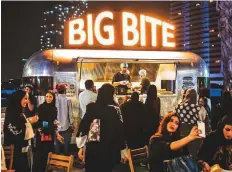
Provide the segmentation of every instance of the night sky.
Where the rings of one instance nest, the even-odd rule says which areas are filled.
[[[47,2],[49,1],[31,2],[26,1],[22,2],[17,1],[13,2],[1,1],[1,28],[2,31],[1,36],[1,77],[3,82],[11,78],[21,78],[24,63],[20,61],[23,58],[27,58],[40,49],[40,26],[43,20],[43,12],[51,8],[52,6],[62,2],[54,2],[56,1]],[[89,7],[87,13],[98,12],[104,10],[120,11],[121,10],[132,10],[138,12],[138,13],[145,12],[150,14],[154,14],[155,17],[164,20],[168,21],[169,6],[169,2],[157,2],[148,1],[144,2],[138,1],[132,2],[134,1],[127,2],[123,1],[115,2],[104,1],[100,2],[93,1],[89,3]]]

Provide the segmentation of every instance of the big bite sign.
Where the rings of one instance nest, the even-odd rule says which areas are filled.
[[[120,12],[114,13],[110,11],[106,11],[96,14],[89,14],[84,18],[79,18],[69,21],[65,23],[65,47],[70,48],[103,48],[126,49],[148,49],[167,48],[171,48],[175,47],[174,36],[174,26],[168,23],[152,17],[142,14],[137,14],[129,12]]]

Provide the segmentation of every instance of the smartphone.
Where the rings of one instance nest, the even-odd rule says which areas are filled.
[[[205,128],[205,123],[201,121],[197,121],[198,129],[198,135],[201,137],[205,138],[206,137]]]
[[[46,128],[48,127],[48,122],[47,121],[43,121],[43,127]]]

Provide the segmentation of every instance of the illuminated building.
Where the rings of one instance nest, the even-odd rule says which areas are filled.
[[[54,5],[51,9],[44,11],[44,18],[42,23],[40,27],[41,27],[41,35],[40,40],[41,46],[41,50],[53,48],[64,48],[64,38],[63,34],[64,28],[64,22],[68,20],[73,19],[82,15],[83,15],[88,7],[88,3],[84,0],[81,0],[77,1],[67,1],[59,2],[59,4]]]
[[[223,83],[222,69],[221,54],[221,41],[219,36],[218,27],[218,21],[219,15],[216,9],[216,2],[214,1],[207,2],[207,1],[202,2],[198,1],[174,1],[170,3],[170,19],[172,23],[176,28],[176,34],[175,32],[176,42],[176,50],[181,51],[190,51],[199,55],[205,60],[206,64],[208,64],[210,73],[210,83],[214,83],[221,84]]]

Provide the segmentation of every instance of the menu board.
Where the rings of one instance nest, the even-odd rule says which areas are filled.
[[[76,75],[75,73],[67,72],[57,72],[56,74],[55,72],[54,82],[55,86],[57,84],[66,84],[67,86],[66,92],[66,96],[70,98],[76,97]]]
[[[197,84],[196,79],[196,77],[190,76],[185,76],[184,78],[183,76],[182,84],[182,88],[183,90],[192,89],[196,89],[196,84],[197,86],[196,82]]]

